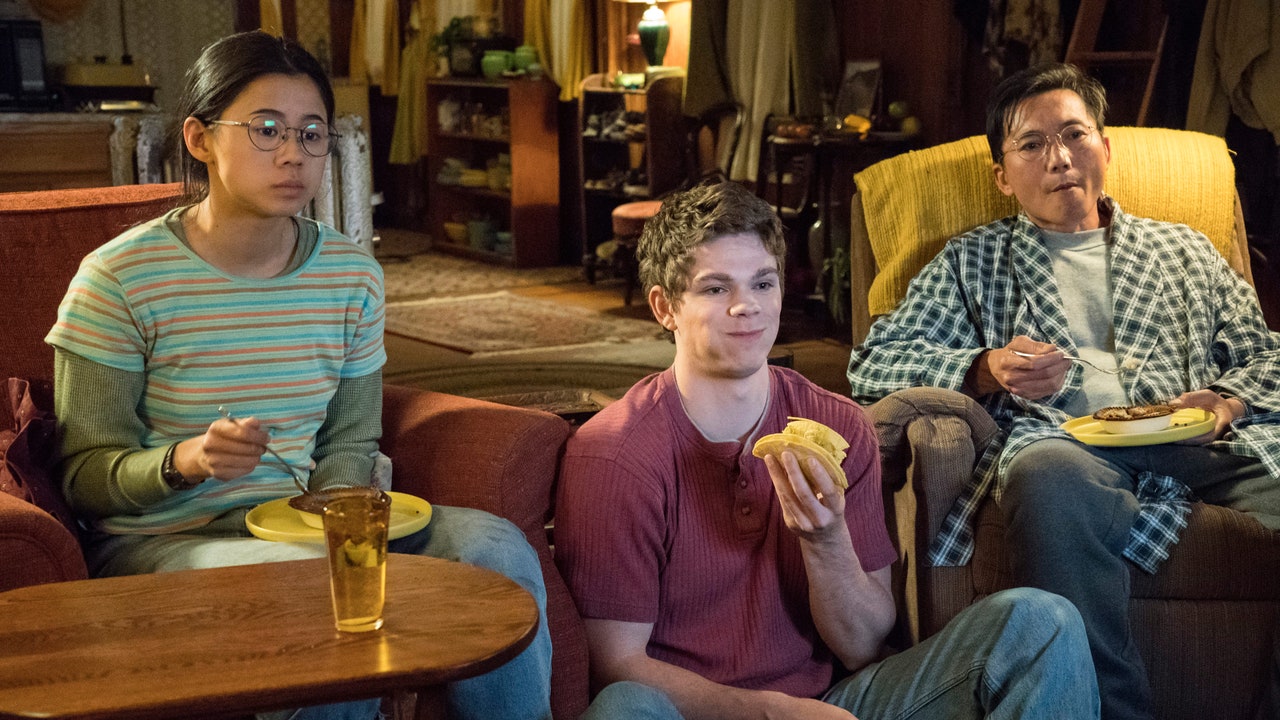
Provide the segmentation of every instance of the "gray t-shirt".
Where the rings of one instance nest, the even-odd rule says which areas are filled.
[[[1109,268],[1109,254],[1108,227],[1074,233],[1061,233],[1042,229],[1045,246],[1050,256],[1063,305],[1073,339],[1081,357],[1103,368],[1116,368],[1112,291]],[[1117,376],[1102,373],[1086,365],[1081,365],[1084,373],[1081,391],[1074,396],[1065,410],[1073,416],[1087,415],[1104,406],[1129,404],[1127,395]]]

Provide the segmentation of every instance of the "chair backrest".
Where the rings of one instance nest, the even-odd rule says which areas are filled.
[[[972,228],[1018,213],[1017,201],[1000,193],[994,184],[990,152],[985,136],[975,136],[886,159],[855,175],[857,190],[853,200],[851,236],[852,319],[854,343],[862,341],[873,317],[890,312],[904,296],[908,283],[941,249],[947,240]],[[1252,283],[1243,218],[1235,188],[1234,168],[1223,138],[1201,133],[1160,128],[1109,127],[1104,134],[1111,139],[1112,156],[1105,189],[1129,214],[1185,224],[1205,234],[1238,273]]]
[[[42,340],[56,320],[57,308],[83,257],[127,228],[160,215],[175,206],[182,187],[178,183],[0,194],[0,302],[10,309],[9,319],[0,330],[0,378],[19,377],[53,380],[53,351]]]
[[[697,117],[686,116],[686,148],[687,186],[691,187],[709,179],[727,180],[733,152],[739,142],[744,123],[745,113],[741,104],[733,102],[715,104]]]

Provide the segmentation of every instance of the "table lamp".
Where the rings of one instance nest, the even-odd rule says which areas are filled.
[[[670,29],[664,12],[658,6],[656,0],[616,0],[623,2],[644,2],[648,4],[637,27],[638,34],[642,50],[650,67],[662,66],[670,35]]]

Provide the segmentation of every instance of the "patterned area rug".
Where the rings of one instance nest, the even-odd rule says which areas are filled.
[[[487,294],[387,303],[386,332],[477,355],[542,348],[578,348],[600,344],[622,344],[663,338],[663,331],[655,321],[612,317],[578,308],[503,292]]]
[[[558,413],[556,406],[563,403],[574,410],[590,405],[602,406],[624,394],[635,382],[664,368],[640,365],[572,360],[540,362],[507,362],[499,356],[491,360],[480,360],[464,365],[416,370],[385,378],[387,382],[527,407],[532,406]]]
[[[583,280],[581,267],[561,267],[517,269],[486,264],[437,253],[421,253],[400,261],[383,261],[387,302],[393,302],[470,295],[512,288],[566,283]]]

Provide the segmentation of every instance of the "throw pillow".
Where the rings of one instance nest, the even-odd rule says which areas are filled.
[[[54,468],[56,460],[56,420],[53,410],[53,388],[47,381],[9,378],[5,385],[5,395],[0,405],[0,472],[0,490],[35,505],[51,515],[79,539],[78,525],[61,492]]]

